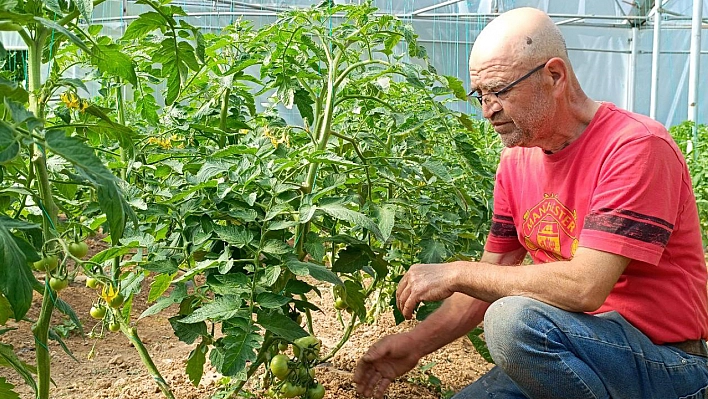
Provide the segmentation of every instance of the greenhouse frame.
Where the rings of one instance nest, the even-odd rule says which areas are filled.
[[[700,116],[708,113],[708,103],[700,95],[707,83],[701,76],[708,74],[708,64],[699,62],[708,52],[708,43],[700,38],[708,25],[708,11],[701,0],[627,1],[623,0],[401,0],[374,0],[373,4],[383,13],[391,14],[412,24],[421,44],[426,47],[434,65],[441,74],[456,76],[469,84],[467,69],[469,51],[482,28],[500,13],[517,7],[534,7],[547,11],[565,35],[570,57],[582,85],[591,98],[614,103],[621,107],[653,117],[669,127],[690,119],[700,125],[706,121]],[[184,8],[191,24],[207,31],[217,32],[238,18],[253,20],[256,27],[275,21],[279,12],[298,7],[307,7],[319,2],[310,0],[235,1],[231,0],[176,0],[171,3]],[[94,9],[92,24],[102,24],[106,32],[117,37],[147,8],[131,0],[108,0]],[[6,49],[22,49],[25,45],[13,32],[2,32],[1,39]],[[358,4],[366,0],[339,0],[334,3]],[[462,111],[474,114],[478,111],[469,104]]]

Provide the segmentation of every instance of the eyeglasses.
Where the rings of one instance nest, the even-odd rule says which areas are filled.
[[[513,88],[513,87],[529,77],[534,73],[540,70],[546,66],[547,62],[546,62],[536,67],[521,77],[515,80],[503,88],[497,91],[483,94],[482,93],[478,93],[474,90],[468,93],[468,97],[476,98],[480,105],[484,105],[486,100],[485,101],[484,97],[492,95],[497,98],[501,95],[507,92]]]

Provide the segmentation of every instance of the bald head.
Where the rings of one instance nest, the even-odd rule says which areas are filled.
[[[526,7],[514,9],[502,14],[487,25],[482,31],[475,42],[470,57],[470,66],[488,62],[495,62],[495,59],[504,58],[507,63],[518,65],[522,64],[533,65],[544,62],[553,57],[559,57],[569,64],[565,42],[560,31],[547,14],[540,10]]]

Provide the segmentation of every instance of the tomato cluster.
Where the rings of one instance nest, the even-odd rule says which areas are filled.
[[[33,270],[47,272],[49,279],[49,285],[53,291],[61,291],[69,285],[69,277],[66,268],[66,253],[79,260],[87,255],[89,250],[88,244],[82,241],[75,240],[67,244],[59,239],[56,240],[61,242],[65,249],[64,258],[60,260],[59,256],[63,252],[45,253],[42,258],[32,263]]]
[[[285,353],[280,353],[272,357],[269,366],[270,373],[280,382],[270,387],[269,395],[274,397],[291,398],[299,396],[305,399],[323,399],[325,392],[324,386],[315,379],[316,375],[314,368],[317,362],[321,345],[321,341],[312,335],[294,340],[292,347],[294,357],[290,358]],[[277,346],[278,350],[283,352],[288,350],[289,346],[286,342],[280,342]]]

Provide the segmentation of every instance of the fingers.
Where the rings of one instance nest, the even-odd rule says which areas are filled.
[[[420,301],[417,295],[413,295],[414,291],[411,281],[415,276],[414,267],[417,265],[413,265],[399,283],[396,293],[396,303],[398,308],[406,319],[411,319],[414,311]]]
[[[380,373],[376,371],[368,375],[369,376],[365,380],[361,381],[354,380],[357,385],[357,393],[365,397],[374,397],[379,399],[383,398],[384,394],[391,382],[391,380],[383,377]]]
[[[376,385],[382,376],[376,369],[376,365],[379,356],[377,354],[375,343],[363,357],[362,357],[358,363],[355,371],[353,380],[356,384],[357,393],[366,397],[372,396]]]

